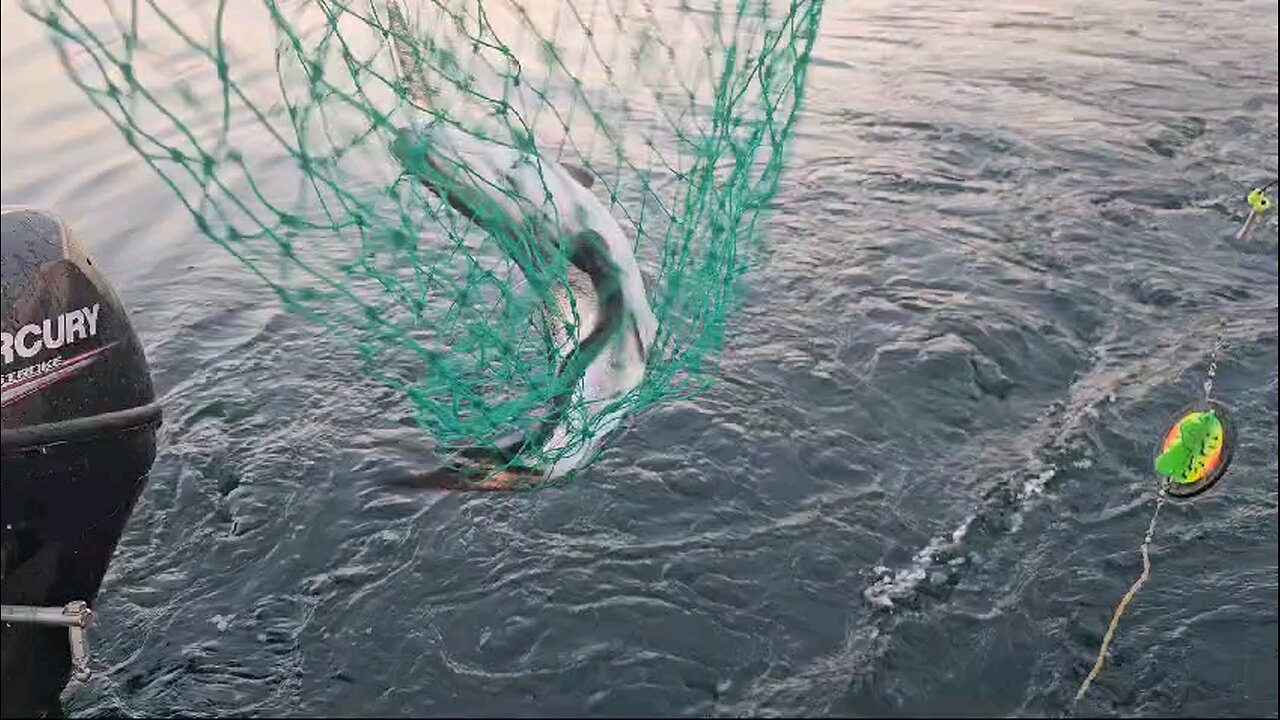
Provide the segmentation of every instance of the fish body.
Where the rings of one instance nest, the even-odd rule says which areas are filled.
[[[446,121],[418,122],[401,130],[392,148],[395,155],[424,185],[496,238],[518,264],[533,286],[545,288],[562,374],[577,378],[570,398],[558,398],[548,418],[535,433],[497,451],[487,464],[497,468],[519,458],[516,446],[533,445],[536,457],[550,459],[551,463],[527,471],[546,480],[560,478],[589,462],[623,417],[619,401],[642,383],[658,326],[631,243],[603,203],[589,190],[589,174],[507,145],[477,137]],[[567,282],[546,282],[567,259]]]
[[[560,376],[576,379],[569,397],[557,396],[548,416],[532,435],[503,442],[497,447],[464,449],[458,456],[471,461],[480,484],[462,480],[463,471],[451,467],[418,476],[412,484],[424,487],[467,489],[506,489],[534,481],[560,478],[589,462],[622,419],[621,400],[642,383],[658,327],[631,244],[606,207],[590,190],[594,179],[587,171],[490,139],[482,139],[445,120],[430,115],[430,89],[398,1],[387,0],[389,36],[394,46],[392,60],[409,98],[424,118],[399,131],[391,149],[407,171],[417,176],[425,186],[492,235],[519,266],[530,284],[543,294],[560,361]],[[537,461],[528,467],[519,460],[526,447],[533,447]],[[563,282],[548,282],[567,259]]]

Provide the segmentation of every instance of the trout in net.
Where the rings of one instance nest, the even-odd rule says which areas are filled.
[[[658,401],[692,394],[708,385],[762,211],[776,191],[783,153],[793,127],[822,6],[817,0],[683,0],[677,3],[545,0],[402,1],[276,0],[195,3],[28,0],[23,7],[48,28],[70,77],[189,208],[199,232],[220,244],[276,292],[288,308],[354,339],[369,376],[402,392],[440,453],[438,467],[411,479],[417,487],[514,490],[572,477],[588,466],[624,422]]]

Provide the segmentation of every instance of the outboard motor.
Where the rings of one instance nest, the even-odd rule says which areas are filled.
[[[93,617],[92,607],[108,564],[154,461],[160,415],[143,349],[116,294],[57,217],[39,210],[7,207],[0,211],[0,312],[3,336],[2,428],[0,432],[0,512],[3,522],[0,549],[0,595],[4,604],[0,650],[0,716],[61,716],[60,695],[74,668],[78,676],[88,675],[85,632]]]

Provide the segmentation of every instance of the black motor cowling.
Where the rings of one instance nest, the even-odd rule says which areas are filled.
[[[72,660],[67,628],[9,620],[25,608],[60,608],[76,602],[93,604],[114,549],[145,483],[156,453],[156,431],[161,418],[143,349],[117,296],[57,216],[39,210],[6,207],[0,215],[0,317],[3,347],[2,419],[0,432],[2,543],[0,547],[0,590],[6,615],[0,643],[1,713],[4,717],[60,714],[59,695],[70,677]]]

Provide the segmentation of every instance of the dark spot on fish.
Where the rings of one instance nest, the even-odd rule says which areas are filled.
[[[631,326],[632,336],[636,343],[636,345],[643,357],[647,357],[648,349],[643,341],[638,328],[638,325],[632,316]]]

